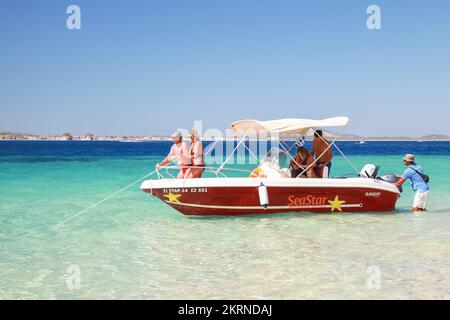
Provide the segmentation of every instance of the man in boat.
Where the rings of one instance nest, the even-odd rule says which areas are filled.
[[[191,164],[191,160],[189,154],[189,148],[186,143],[182,142],[182,136],[181,132],[177,131],[171,135],[171,139],[172,137],[173,144],[166,158],[161,162],[157,164],[157,168],[164,166],[176,160],[177,160],[180,167],[180,171],[177,176],[178,180],[186,177],[190,174],[189,167]]]
[[[314,132],[314,137],[313,141],[312,146],[311,156],[314,161],[315,158],[315,165],[313,165],[315,171],[318,177],[323,178],[328,178],[330,173],[331,166],[331,162],[333,155],[332,148],[329,142],[323,138],[323,134],[322,130],[318,130]]]
[[[402,176],[398,175],[399,181],[394,184],[399,188],[406,180],[410,180],[412,188],[415,193],[412,211],[415,212],[422,211],[426,211],[430,190],[428,183],[429,178],[424,174],[421,166],[415,162],[415,156],[412,154],[406,154],[403,158],[403,164],[408,167],[404,172]]]

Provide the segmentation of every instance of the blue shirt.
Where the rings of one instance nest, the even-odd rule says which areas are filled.
[[[423,179],[420,174],[419,174],[411,168],[411,167],[422,173],[423,173],[423,170],[421,166],[415,163],[412,163],[404,172],[402,177],[406,180],[410,180],[411,181],[411,185],[414,192],[418,191],[421,192],[426,192],[430,190],[428,185]]]

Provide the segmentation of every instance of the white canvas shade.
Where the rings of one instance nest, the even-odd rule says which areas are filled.
[[[265,121],[251,120],[242,120],[234,122],[230,125],[230,129],[237,133],[238,132],[242,133],[249,132],[255,133],[282,134],[306,134],[310,129],[326,127],[343,127],[347,125],[350,120],[346,117],[335,117],[321,120],[303,119],[296,119],[294,118]]]

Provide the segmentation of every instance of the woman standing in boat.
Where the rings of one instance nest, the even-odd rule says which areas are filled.
[[[189,167],[191,164],[191,160],[189,156],[189,149],[186,143],[182,142],[182,135],[180,131],[176,131],[171,137],[173,142],[173,144],[167,156],[161,163],[157,164],[157,169],[168,164],[173,161],[177,160],[179,165],[181,169],[177,177],[179,179],[186,178],[189,174]]]
[[[204,163],[203,146],[197,131],[194,127],[190,132],[191,140],[191,146],[189,152],[191,162],[193,166],[189,169],[189,173],[187,178],[200,178],[205,169],[204,168],[205,164]]]

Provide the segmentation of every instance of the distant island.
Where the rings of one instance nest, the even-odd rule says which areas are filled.
[[[40,135],[20,133],[10,132],[0,132],[0,140],[9,140],[32,141],[118,141],[129,142],[152,141],[165,141],[171,140],[170,137],[166,136],[150,135],[152,136],[97,136],[93,134],[89,133],[82,135],[72,135],[71,133],[67,132],[59,136],[55,135]]]
[[[362,142],[367,141],[450,141],[450,136],[445,135],[441,134],[430,134],[420,137],[395,136],[392,137],[388,136],[382,136],[376,137],[378,136],[363,137],[355,135],[343,135],[337,138],[338,141],[358,141]]]
[[[168,136],[153,135],[143,136],[97,136],[91,133],[88,133],[84,135],[72,135],[71,133],[67,132],[60,135],[40,135],[20,133],[10,132],[0,132],[0,140],[4,140],[8,141],[12,140],[21,141],[109,141],[132,142],[165,141],[169,141],[172,139]],[[362,143],[369,141],[446,141],[450,141],[450,136],[439,134],[431,134],[420,137],[408,137],[404,136],[394,137],[385,136],[377,137],[363,137],[358,135],[348,134],[337,136],[337,141],[358,141]],[[327,139],[334,139],[337,135],[331,132],[325,132],[324,134]],[[283,140],[294,140],[298,139],[298,135],[289,135],[283,137]],[[222,137],[203,137],[203,140],[226,140]]]

